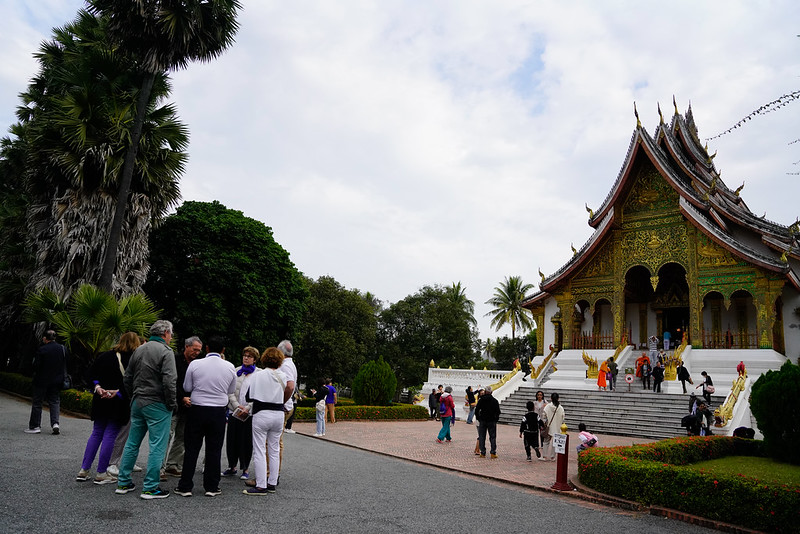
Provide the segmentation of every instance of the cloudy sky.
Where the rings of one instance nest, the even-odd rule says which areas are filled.
[[[574,1],[310,1],[244,0],[237,43],[219,60],[174,73],[174,102],[191,131],[190,162],[181,184],[183,200],[219,201],[269,225],[298,268],[313,279],[328,274],[347,287],[371,292],[387,303],[398,301],[427,284],[463,283],[475,305],[483,339],[494,334],[484,316],[494,287],[507,275],[521,275],[526,282],[538,283],[538,268],[550,275],[591,235],[584,204],[598,208],[618,175],[635,126],[634,100],[645,128],[652,133],[658,124],[657,103],[670,118],[673,94],[682,113],[690,101],[701,138],[715,136],[761,105],[800,87],[800,4],[796,1]],[[799,101],[708,143],[725,183],[733,189],[746,182],[742,195],[752,211],[787,226],[796,220],[800,152]],[[76,0],[0,0],[0,129],[8,129],[21,92],[38,68],[31,55],[52,28],[71,20],[83,2]]]

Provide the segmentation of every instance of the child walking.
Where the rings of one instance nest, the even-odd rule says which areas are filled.
[[[538,415],[534,409],[535,406],[533,401],[528,401],[526,404],[527,413],[522,418],[520,426],[520,439],[522,437],[527,457],[527,461],[532,461],[531,454],[531,447],[534,448],[537,458],[541,458],[539,446],[539,434],[540,420]]]

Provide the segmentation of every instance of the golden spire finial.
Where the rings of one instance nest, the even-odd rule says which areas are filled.
[[[571,245],[571,249],[573,253],[573,255],[576,255],[577,253],[577,251],[574,246],[572,242]]]
[[[788,263],[788,259],[787,256],[788,250],[787,250],[783,252],[780,258],[783,263],[786,264]]]
[[[634,114],[636,118],[637,124],[637,128],[641,128],[642,126],[640,121],[638,112],[635,101],[634,102]]]
[[[675,115],[679,115],[679,111],[676,102],[675,95],[673,95],[673,99],[674,113]]]
[[[545,279],[545,275],[542,272],[540,268],[538,270],[538,274],[540,275],[541,279],[541,283],[544,283]]]
[[[590,219],[594,217],[594,213],[592,209],[588,207],[588,203],[585,203],[585,208],[588,213],[589,213]]]
[[[660,123],[663,124],[664,122],[663,116],[662,113],[660,106],[660,103],[657,103],[657,108],[660,120]]]
[[[737,188],[734,192],[737,197],[739,196],[741,191],[742,191],[745,184],[744,180],[742,184],[742,185]]]

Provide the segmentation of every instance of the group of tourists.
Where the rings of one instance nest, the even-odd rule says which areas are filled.
[[[191,497],[200,449],[205,445],[203,484],[205,496],[219,496],[221,477],[238,475],[245,481],[247,496],[274,493],[279,483],[284,427],[290,427],[295,405],[297,377],[292,344],[287,340],[260,353],[255,347],[246,347],[242,353],[242,365],[237,368],[225,359],[224,339],[215,336],[207,339],[205,358],[198,358],[203,349],[203,342],[196,336],[186,338],[182,352],[175,354],[169,346],[173,335],[172,323],[160,319],[151,326],[149,339],[145,340],[132,332],[124,333],[112,349],[97,356],[88,371],[93,390],[91,413],[93,428],[86,445],[77,481],[89,481],[91,468],[99,451],[94,485],[116,484],[117,495],[136,490],[131,473],[139,469],[136,462],[144,436],[148,433],[149,451],[141,494],[142,499],[164,499],[171,493],[159,486],[168,476],[180,477],[174,494]],[[45,397],[49,401],[52,432],[60,433],[58,395],[66,375],[66,350],[55,341],[55,332],[47,331],[34,360],[34,393],[28,433],[40,433],[42,402]],[[221,451],[227,438],[228,469],[221,470]],[[323,386],[326,398],[330,390]],[[250,476],[251,460],[254,477]]]

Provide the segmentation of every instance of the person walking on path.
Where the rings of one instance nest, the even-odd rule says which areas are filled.
[[[551,394],[551,403],[546,406],[544,410],[548,433],[552,436],[561,432],[561,425],[563,424],[565,416],[563,406],[560,405],[559,394],[555,392]],[[556,460],[556,454],[552,437],[547,444],[543,457],[552,461]]]
[[[528,463],[532,461],[531,452],[532,447],[535,451],[537,458],[541,458],[539,446],[539,429],[541,422],[537,414],[534,409],[534,401],[527,401],[526,405],[527,413],[522,416],[520,427],[520,438],[523,438],[523,444],[525,449]]]
[[[687,380],[691,384],[693,383],[690,375],[688,370],[685,366],[682,360],[678,362],[677,373],[677,378],[682,384],[683,393],[687,393],[686,384]]]
[[[335,424],[335,406],[338,399],[338,394],[336,389],[333,384],[332,379],[329,378],[326,383],[326,385],[328,392],[326,398],[326,402],[325,407],[328,420],[331,424]]]
[[[438,419],[438,408],[439,410],[438,401],[436,395],[436,389],[432,389],[431,393],[428,398],[430,413],[430,419],[434,420]]]
[[[176,389],[177,411],[172,417],[170,429],[170,443],[163,470],[165,475],[180,477],[185,454],[185,426],[191,404],[190,394],[184,390],[183,384],[189,364],[202,354],[203,344],[199,337],[193,336],[185,339],[183,352],[175,355],[177,374]],[[166,480],[164,475],[161,480]]]
[[[242,350],[242,365],[236,369],[236,385],[234,393],[229,395],[228,410],[230,414],[228,418],[226,437],[226,454],[228,461],[228,467],[221,476],[233,476],[237,474],[237,462],[242,470],[240,478],[246,481],[249,477],[249,468],[252,455],[252,403],[246,402],[245,395],[253,375],[258,369],[254,363],[261,356],[255,347],[248,346]]]
[[[324,379],[318,379],[318,388],[311,390],[315,400],[316,418],[316,431],[314,436],[319,437],[324,436],[326,429],[326,416],[325,407],[328,391]]]
[[[547,404],[543,391],[536,391],[534,403],[534,410],[537,414],[540,421],[544,423],[546,420],[544,413],[544,409]],[[540,447],[543,447],[549,436],[546,425],[545,427],[540,427],[539,437],[540,443]]]
[[[123,381],[126,366],[128,365],[133,351],[140,345],[139,336],[134,332],[127,332],[121,336],[118,342],[111,350],[98,355],[88,371],[93,384],[93,393],[90,417],[93,422],[93,429],[86,445],[80,471],[76,477],[76,481],[86,481],[99,449],[100,453],[97,466],[97,475],[93,482],[99,485],[116,483],[117,479],[113,474],[108,473],[109,462],[114,448],[116,437],[122,427],[130,420],[130,401],[125,392]]]
[[[473,420],[477,401],[475,394],[472,389],[472,386],[468,386],[465,392],[466,393],[465,398],[466,404],[468,407],[468,416],[466,420],[466,424],[473,424]]]
[[[206,496],[213,497],[221,493],[219,486],[221,475],[221,452],[224,440],[226,419],[226,410],[229,400],[229,395],[235,392],[236,384],[236,370],[233,364],[223,359],[225,344],[221,337],[213,336],[207,342],[207,354],[205,358],[192,361],[189,365],[182,388],[190,395],[191,402],[185,428],[185,454],[180,481],[174,491],[179,495],[187,497],[192,495],[194,473],[201,448],[205,443],[205,460],[203,474],[203,485]]]
[[[254,375],[245,394],[246,401],[253,403],[253,434],[252,438],[253,452],[253,464],[255,472],[255,486],[246,489],[242,492],[247,495],[263,495],[276,492],[280,469],[280,437],[283,433],[284,421],[283,411],[285,403],[290,400],[296,384],[278,369],[284,359],[283,352],[271,346],[262,353],[261,361],[266,369]],[[267,455],[271,469],[267,475]]]
[[[618,366],[614,359],[614,356],[610,356],[607,361],[607,365],[609,370],[610,375],[607,375],[607,379],[609,390],[616,390],[616,383],[618,372]]]
[[[440,415],[442,426],[440,431],[436,440],[439,444],[445,441],[449,443],[452,440],[450,430],[451,423],[455,416],[455,404],[452,395],[452,386],[447,386],[441,396],[439,401],[440,405]]]
[[[491,387],[487,385],[483,395],[478,402],[476,407],[475,416],[479,422],[479,426],[478,430],[479,436],[480,458],[486,458],[486,451],[485,440],[488,432],[490,444],[490,456],[493,460],[497,458],[496,430],[496,425],[501,413],[499,403],[493,396]]]
[[[169,431],[172,414],[177,407],[176,400],[176,382],[177,374],[173,352],[169,347],[173,332],[173,324],[165,320],[158,320],[150,327],[150,339],[135,350],[126,369],[123,381],[126,392],[131,400],[131,427],[120,464],[116,494],[125,494],[136,489],[131,476],[145,432],[149,434],[149,456],[141,495],[142,499],[157,499],[169,497],[169,492],[159,487],[161,469],[169,439]]]
[[[701,375],[703,379],[702,383],[697,386],[696,385],[696,389],[702,387],[702,395],[705,400],[707,405],[710,405],[711,399],[711,394],[715,392],[715,388],[712,380],[710,376],[706,371],[702,371]]]
[[[57,436],[60,432],[60,393],[66,377],[67,352],[64,346],[56,342],[56,331],[47,329],[42,339],[42,343],[33,358],[32,403],[29,425],[25,432],[31,434],[41,433],[42,404],[46,398],[49,406],[49,414],[52,433]]]
[[[657,362],[654,367],[652,372],[653,380],[653,391],[661,393],[661,383],[663,382],[665,370],[664,369],[664,364],[661,362]]]

